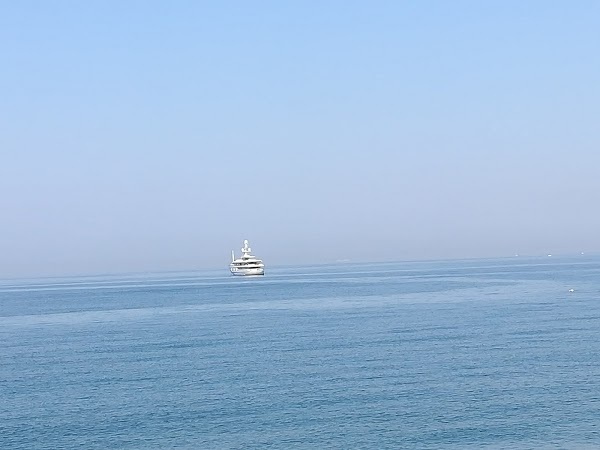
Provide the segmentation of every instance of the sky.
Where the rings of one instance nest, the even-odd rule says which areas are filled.
[[[382,261],[600,252],[600,31],[600,2],[594,1],[323,1],[48,1],[0,2],[0,278],[196,269],[227,267],[232,249],[238,253],[245,238],[267,265],[328,263],[340,260]]]

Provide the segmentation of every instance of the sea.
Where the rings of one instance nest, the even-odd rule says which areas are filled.
[[[353,263],[297,267],[268,267],[264,277],[242,278],[230,276],[226,266],[221,270],[0,281],[0,449],[301,449],[475,449],[600,448],[600,257],[581,255],[568,257],[511,258],[429,262]]]

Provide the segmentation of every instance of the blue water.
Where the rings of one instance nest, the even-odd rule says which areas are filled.
[[[600,258],[583,257],[341,265],[270,269],[264,278],[241,279],[228,276],[225,271],[13,281],[0,282],[0,449],[75,449],[338,448],[600,448]]]

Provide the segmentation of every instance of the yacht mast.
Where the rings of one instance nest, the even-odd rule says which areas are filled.
[[[244,247],[241,249],[242,253],[242,258],[246,258],[252,256],[250,255],[251,251],[251,248],[248,247],[248,240],[244,240]]]

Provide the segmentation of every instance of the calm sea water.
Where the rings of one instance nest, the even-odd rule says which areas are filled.
[[[331,448],[600,448],[600,258],[580,257],[349,265],[270,269],[264,278],[240,279],[216,272],[8,281],[0,282],[0,449],[75,449]]]

